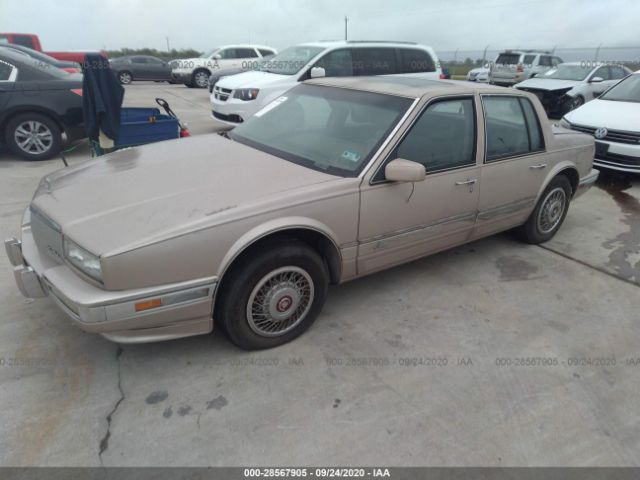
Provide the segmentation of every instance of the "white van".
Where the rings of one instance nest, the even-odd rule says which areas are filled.
[[[377,75],[404,75],[429,79],[439,79],[443,77],[438,59],[432,48],[414,43],[402,42],[337,41],[339,42],[317,42],[298,45],[286,49],[260,66],[259,70],[245,72],[220,79],[215,85],[210,96],[212,107],[212,117],[216,120],[232,125],[240,124],[269,103],[300,82],[311,78],[322,77]]]

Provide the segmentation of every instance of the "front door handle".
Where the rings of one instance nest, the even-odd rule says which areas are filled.
[[[543,169],[547,167],[547,164],[540,164],[536,165],[533,165],[529,167],[532,170],[539,170]]]
[[[470,179],[466,181],[457,181],[456,180],[455,185],[461,186],[459,185],[472,185],[476,183],[477,183],[477,179]]]

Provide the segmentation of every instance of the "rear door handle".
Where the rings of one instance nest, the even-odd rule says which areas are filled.
[[[466,181],[457,181],[456,180],[455,185],[461,186],[462,185],[472,185],[476,183],[477,183],[477,179],[470,179]]]
[[[547,167],[547,164],[540,164],[536,165],[533,165],[529,167],[532,170],[539,170],[543,169]]]

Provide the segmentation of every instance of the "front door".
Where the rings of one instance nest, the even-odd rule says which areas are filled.
[[[478,119],[476,101],[473,95],[435,98],[426,107],[369,183],[361,187],[361,210],[359,228],[358,275],[366,274],[465,242],[471,234],[476,217],[479,187],[479,170],[476,151]],[[423,182],[411,183],[387,182],[384,176],[384,165],[397,157],[423,164],[426,170],[426,178]]]

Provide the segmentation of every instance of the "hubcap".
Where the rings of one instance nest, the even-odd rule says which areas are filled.
[[[127,73],[124,73],[120,74],[120,79],[121,83],[127,84],[131,82],[131,76]]]
[[[260,279],[252,291],[247,304],[246,313],[248,323],[251,329],[259,335],[269,337],[280,336],[290,331],[303,321],[310,309],[314,298],[314,288],[312,279],[306,271],[298,267],[292,266],[287,266],[272,271]]]
[[[53,143],[53,135],[50,129],[44,124],[38,121],[31,120],[24,122],[17,127],[14,133],[14,138],[16,143],[20,149],[29,154],[41,154],[47,152],[51,147]]]
[[[200,72],[196,74],[195,79],[196,84],[200,87],[206,87],[208,84],[208,76],[204,72]]]
[[[554,230],[557,227],[561,220],[565,209],[566,199],[566,194],[564,189],[558,187],[549,192],[543,201],[542,206],[538,214],[537,225],[538,223],[538,230],[543,234],[547,234]]]

